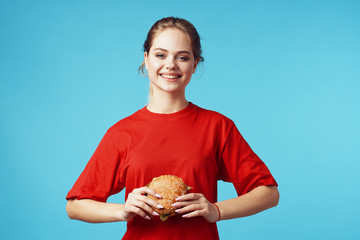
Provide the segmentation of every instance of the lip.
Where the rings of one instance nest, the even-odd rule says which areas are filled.
[[[181,74],[180,73],[170,72],[162,72],[164,73],[160,73],[160,75],[164,75],[177,76],[181,76]]]
[[[170,72],[172,73],[161,73],[158,75],[162,76],[160,77],[166,80],[167,81],[174,82],[178,80],[178,79],[182,77],[182,75],[181,74]],[[175,78],[169,78],[165,76],[178,76]]]

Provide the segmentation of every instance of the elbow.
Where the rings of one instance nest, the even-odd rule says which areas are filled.
[[[66,209],[67,214],[70,219],[75,219],[74,210],[74,201],[77,201],[73,199],[69,199],[67,202]]]
[[[280,194],[277,187],[275,186],[270,187],[272,188],[271,195],[271,199],[272,207],[274,207],[278,205],[280,198]]]

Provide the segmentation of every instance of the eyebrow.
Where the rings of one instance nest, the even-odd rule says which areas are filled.
[[[181,51],[176,52],[179,53],[186,53],[190,55],[192,54],[188,51],[184,50]],[[168,52],[166,49],[160,48],[156,48],[153,50],[158,50]]]

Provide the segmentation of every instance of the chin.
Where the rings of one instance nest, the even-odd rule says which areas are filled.
[[[155,87],[157,92],[158,91],[170,93],[175,93],[184,92],[185,90],[185,88],[181,86],[168,86],[161,84],[155,85],[157,84],[153,84]]]

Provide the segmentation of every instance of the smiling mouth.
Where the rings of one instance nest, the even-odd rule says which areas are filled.
[[[174,75],[160,74],[160,76],[161,76],[168,79],[176,79],[181,77],[181,75]]]

